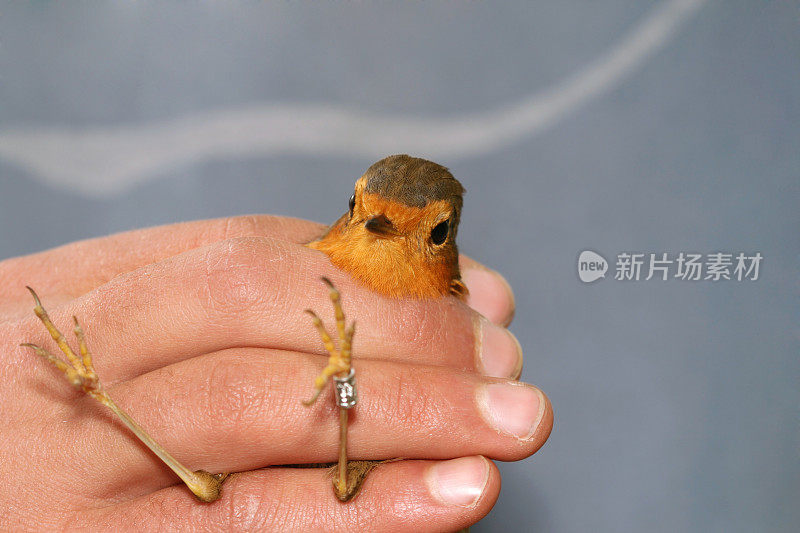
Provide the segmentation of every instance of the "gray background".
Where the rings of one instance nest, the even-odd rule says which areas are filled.
[[[540,130],[518,135],[489,149],[441,158],[468,189],[460,238],[463,251],[503,272],[515,288],[518,307],[513,329],[527,353],[523,378],[547,391],[555,407],[556,423],[549,443],[531,459],[501,466],[504,487],[495,509],[474,530],[591,531],[791,531],[800,525],[800,386],[798,292],[800,164],[800,8],[796,2],[711,1],[685,17],[670,39],[615,84]],[[634,29],[661,3],[614,0],[609,2],[387,3],[163,5],[12,3],[0,8],[0,152],[27,146],[21,133],[59,127],[67,137],[96,127],[125,128],[253,104],[326,104],[382,116],[447,119],[511,104],[566,82]],[[28,253],[77,239],[174,221],[258,212],[283,214],[330,222],[344,210],[354,179],[383,153],[317,151],[312,142],[306,151],[222,156],[164,166],[133,185],[102,195],[54,181],[0,154],[0,259]],[[613,261],[618,252],[761,252],[765,259],[757,282],[615,281],[612,276],[587,286],[577,279],[575,260],[583,249],[594,249]]]

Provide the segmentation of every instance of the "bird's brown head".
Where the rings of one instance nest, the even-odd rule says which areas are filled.
[[[392,155],[373,164],[357,182],[346,213],[335,222],[320,239],[308,245],[325,252],[333,263],[378,292],[395,297],[431,298],[449,294],[464,298],[468,292],[460,278],[456,237],[462,206],[464,189],[445,167],[429,161],[404,155]]]

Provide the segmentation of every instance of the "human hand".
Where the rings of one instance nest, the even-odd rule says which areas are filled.
[[[385,299],[367,291],[331,265],[323,254],[301,246],[324,230],[317,224],[287,218],[259,216],[178,224],[85,241],[0,263],[0,345],[5,363],[0,369],[3,404],[0,501],[5,502],[0,529],[114,528],[121,524],[140,529],[180,528],[198,524],[235,529],[449,530],[472,524],[491,510],[501,483],[496,466],[482,457],[517,461],[535,452],[549,436],[553,416],[548,400],[537,389],[512,382],[521,368],[521,356],[512,337],[453,298],[421,301]],[[309,410],[300,405],[327,356],[315,330],[301,311],[311,307],[330,323],[332,314],[321,275],[329,277],[339,288],[348,317],[359,323],[353,350],[361,400],[350,425],[350,456],[363,459],[406,458],[377,467],[360,495],[348,505],[336,501],[323,470],[263,467],[270,465],[335,461],[338,429],[332,403],[320,402]],[[55,324],[66,330],[72,314],[81,319],[98,373],[110,395],[160,443],[187,466],[212,472],[239,472],[224,482],[222,499],[212,504],[200,504],[155,457],[100,405],[70,387],[58,372],[17,344],[24,341],[52,347],[45,330],[30,311],[32,303],[24,285],[36,287]],[[511,295],[499,279],[462,257],[463,277],[472,294],[470,304],[495,322],[505,323],[514,311]]]

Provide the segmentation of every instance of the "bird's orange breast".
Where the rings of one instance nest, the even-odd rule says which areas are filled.
[[[468,293],[460,278],[456,240],[464,189],[446,168],[433,162],[402,154],[387,157],[373,164],[356,182],[354,192],[349,201],[349,211],[337,220],[322,237],[308,245],[327,254],[332,262],[374,291],[393,297],[433,298],[451,294],[463,299]]]
[[[421,209],[384,199],[375,194],[364,194],[362,201],[368,203],[371,211],[385,214],[398,228],[400,235],[390,238],[375,237],[359,225],[348,225],[347,215],[340,218],[322,238],[309,244],[309,247],[325,252],[336,266],[344,270],[373,290],[391,297],[434,298],[449,294],[460,296],[465,290],[460,281],[457,252],[454,246],[451,252],[430,253],[428,242],[421,238],[415,238],[409,230],[436,211],[443,210],[447,207],[443,202],[432,202]],[[463,291],[454,290],[454,286],[460,287]]]

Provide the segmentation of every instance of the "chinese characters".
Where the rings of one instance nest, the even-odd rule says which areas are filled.
[[[648,281],[652,279],[664,281],[670,278],[687,281],[714,281],[731,280],[742,281],[746,280],[755,281],[759,278],[760,268],[763,257],[759,251],[750,256],[743,252],[735,253],[715,252],[706,254],[682,252],[677,254],[624,252],[617,255],[615,275],[614,279],[621,281]]]

